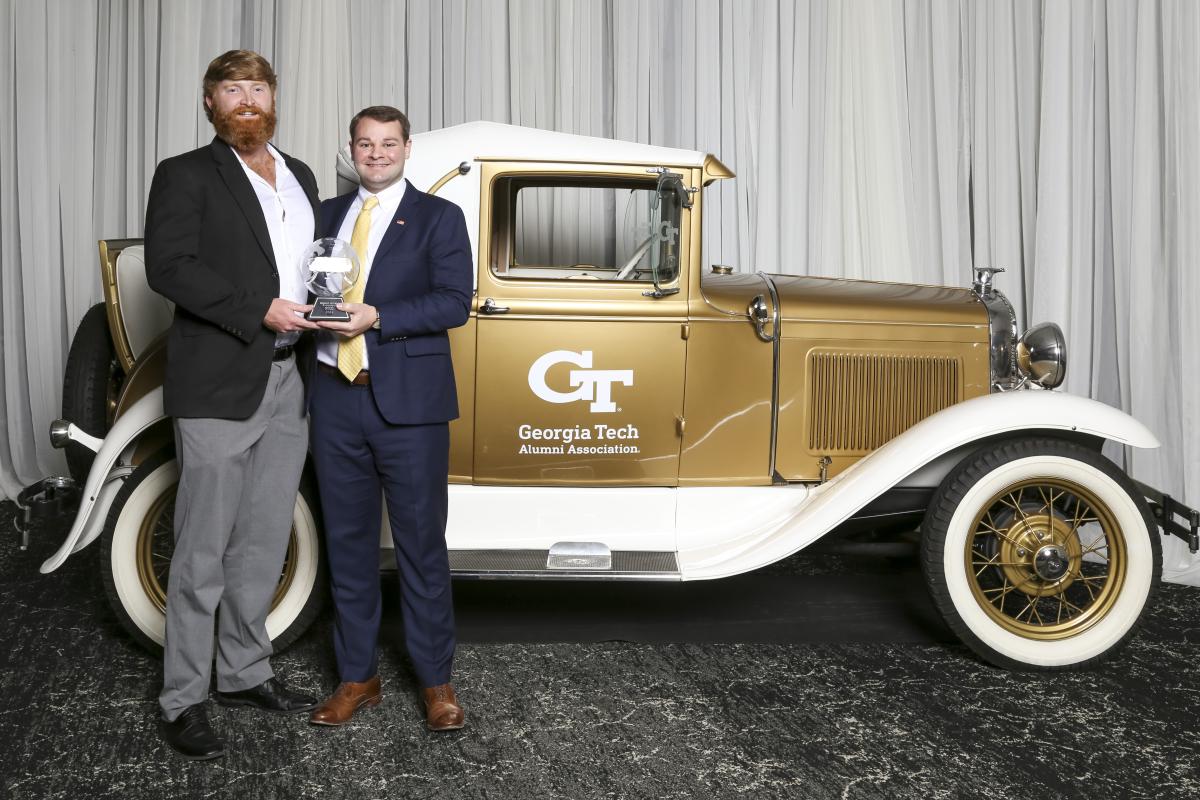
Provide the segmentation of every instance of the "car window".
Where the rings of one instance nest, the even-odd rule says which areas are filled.
[[[660,192],[655,182],[644,181],[632,186],[559,185],[541,184],[515,186],[512,196],[512,245],[504,262],[492,265],[496,273],[511,278],[653,282],[656,269],[660,283],[672,282],[678,274],[679,230],[679,199],[671,192]]]

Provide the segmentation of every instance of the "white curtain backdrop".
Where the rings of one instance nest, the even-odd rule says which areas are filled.
[[[1200,153],[1200,3],[1183,0],[903,0],[409,0],[0,0],[0,387],[0,496],[66,467],[47,442],[46,427],[58,414],[64,361],[76,324],[101,295],[95,240],[141,234],[146,192],[156,162],[211,139],[198,93],[208,59],[233,46],[259,50],[280,74],[278,144],[314,167],[325,195],[335,192],[334,156],[351,115],[366,104],[387,103],[407,109],[417,131],[481,119],[714,152],[738,173],[714,188],[706,206],[705,260],[754,270],[966,285],[972,264],[1006,267],[998,283],[1018,308],[1022,326],[1049,318],[1063,325],[1071,360],[1066,389],[1122,408],[1150,426],[1164,443],[1159,451],[1110,452],[1138,478],[1200,506]],[[1200,584],[1200,565],[1177,540],[1166,540],[1165,576]]]

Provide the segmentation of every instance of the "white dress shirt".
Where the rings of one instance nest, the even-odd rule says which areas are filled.
[[[361,266],[360,280],[365,288],[376,252],[395,215],[404,194],[407,180],[401,179],[376,195],[379,204],[371,213],[371,223],[365,262]],[[343,220],[337,236],[347,243],[351,240],[354,226],[365,199],[372,194],[365,189],[360,187]],[[317,358],[322,362],[336,367],[338,342],[343,338],[334,332],[320,331]],[[364,349],[362,369],[368,369],[369,357]]]
[[[234,153],[249,179],[261,206],[270,236],[275,261],[279,274],[279,297],[300,304],[306,303],[308,291],[303,282],[299,262],[302,252],[313,242],[314,218],[312,206],[303,188],[288,167],[278,150],[268,143],[267,148],[275,162],[275,187],[269,183],[242,160],[240,154]],[[275,348],[286,346],[298,341],[299,331],[276,334]]]

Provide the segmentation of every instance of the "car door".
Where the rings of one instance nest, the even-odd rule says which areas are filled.
[[[631,166],[598,166],[589,170],[553,164],[489,163],[482,176],[482,218],[491,222],[480,252],[488,261],[479,271],[473,480],[478,484],[592,487],[669,487],[677,485],[686,346],[686,292],[678,292],[686,273],[688,239],[680,235],[683,193],[663,182],[661,171]]]

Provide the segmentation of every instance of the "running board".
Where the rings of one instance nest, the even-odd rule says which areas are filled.
[[[675,552],[634,551],[592,552],[587,548],[559,546],[579,543],[562,543],[549,550],[449,550],[451,572],[454,578],[497,579],[607,580],[681,580]]]

